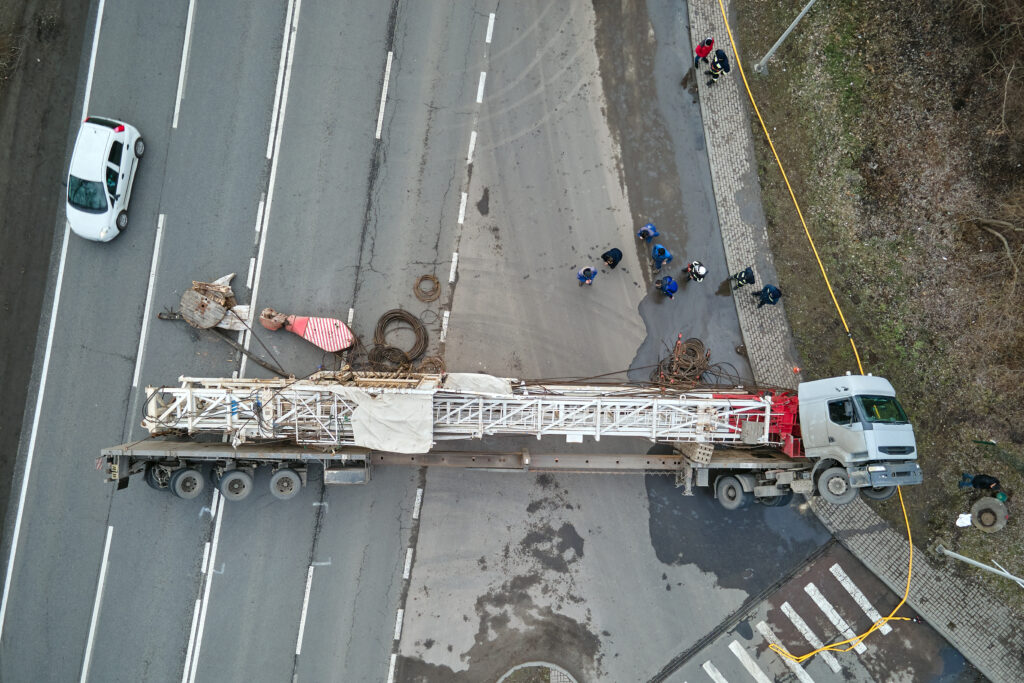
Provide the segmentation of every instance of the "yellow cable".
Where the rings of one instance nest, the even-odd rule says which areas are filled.
[[[856,345],[829,279],[796,197],[750,88],[741,64],[725,8],[723,0],[717,0],[734,54],[736,65],[742,79],[749,98],[788,190],[835,307],[849,339],[860,373],[864,373],[863,367]],[[849,639],[822,647],[801,656],[793,655],[783,648],[774,644],[769,644],[770,648],[781,656],[800,663],[823,651],[847,652],[853,649],[869,635],[889,621],[908,619],[894,616],[905,603],[909,594],[913,565],[913,545],[910,527],[901,487],[897,487],[907,533],[909,548],[908,574],[904,593],[901,600],[888,616],[878,620],[864,633]]]

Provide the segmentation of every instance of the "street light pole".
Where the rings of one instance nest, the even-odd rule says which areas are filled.
[[[772,57],[775,52],[809,10],[815,4],[816,0],[810,0],[795,19],[761,60],[754,65],[754,71],[758,73],[763,73],[766,62]]]
[[[1011,580],[1015,582],[1024,589],[1024,579],[1023,579],[1003,570],[995,568],[954,552],[946,549],[940,544],[935,547],[935,551],[954,558],[976,567]]]

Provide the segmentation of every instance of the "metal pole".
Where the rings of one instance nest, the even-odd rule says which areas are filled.
[[[1011,580],[1019,584],[1024,580],[1005,571],[1000,570],[974,560],[954,552],[947,550],[941,544],[936,546],[935,550],[948,556],[953,557],[978,568],[982,569]]]
[[[771,58],[775,52],[809,10],[815,4],[816,0],[810,0],[786,30],[760,61],[753,67],[755,72],[759,73],[763,73],[765,64]]]

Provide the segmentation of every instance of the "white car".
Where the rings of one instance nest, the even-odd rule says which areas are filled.
[[[143,156],[145,145],[139,131],[133,126],[113,119],[90,116],[82,123],[73,151],[67,185],[67,221],[72,231],[86,239],[104,242],[111,240],[127,228],[128,222],[127,210],[139,159]]]

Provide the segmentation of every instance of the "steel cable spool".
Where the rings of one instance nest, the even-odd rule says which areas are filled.
[[[436,356],[432,356],[423,359],[418,365],[415,370],[417,373],[428,374],[444,374],[446,370],[446,366],[442,358]]]
[[[383,314],[377,324],[374,335],[374,342],[376,347],[389,347],[386,338],[395,323],[406,323],[412,330],[415,336],[413,347],[404,353],[407,362],[411,362],[422,356],[426,350],[428,342],[428,336],[425,326],[416,316],[402,309],[392,309]]]
[[[441,289],[438,278],[432,274],[424,274],[418,278],[414,286],[414,294],[421,302],[433,302],[439,298]],[[431,289],[423,289],[423,283],[430,283]]]

